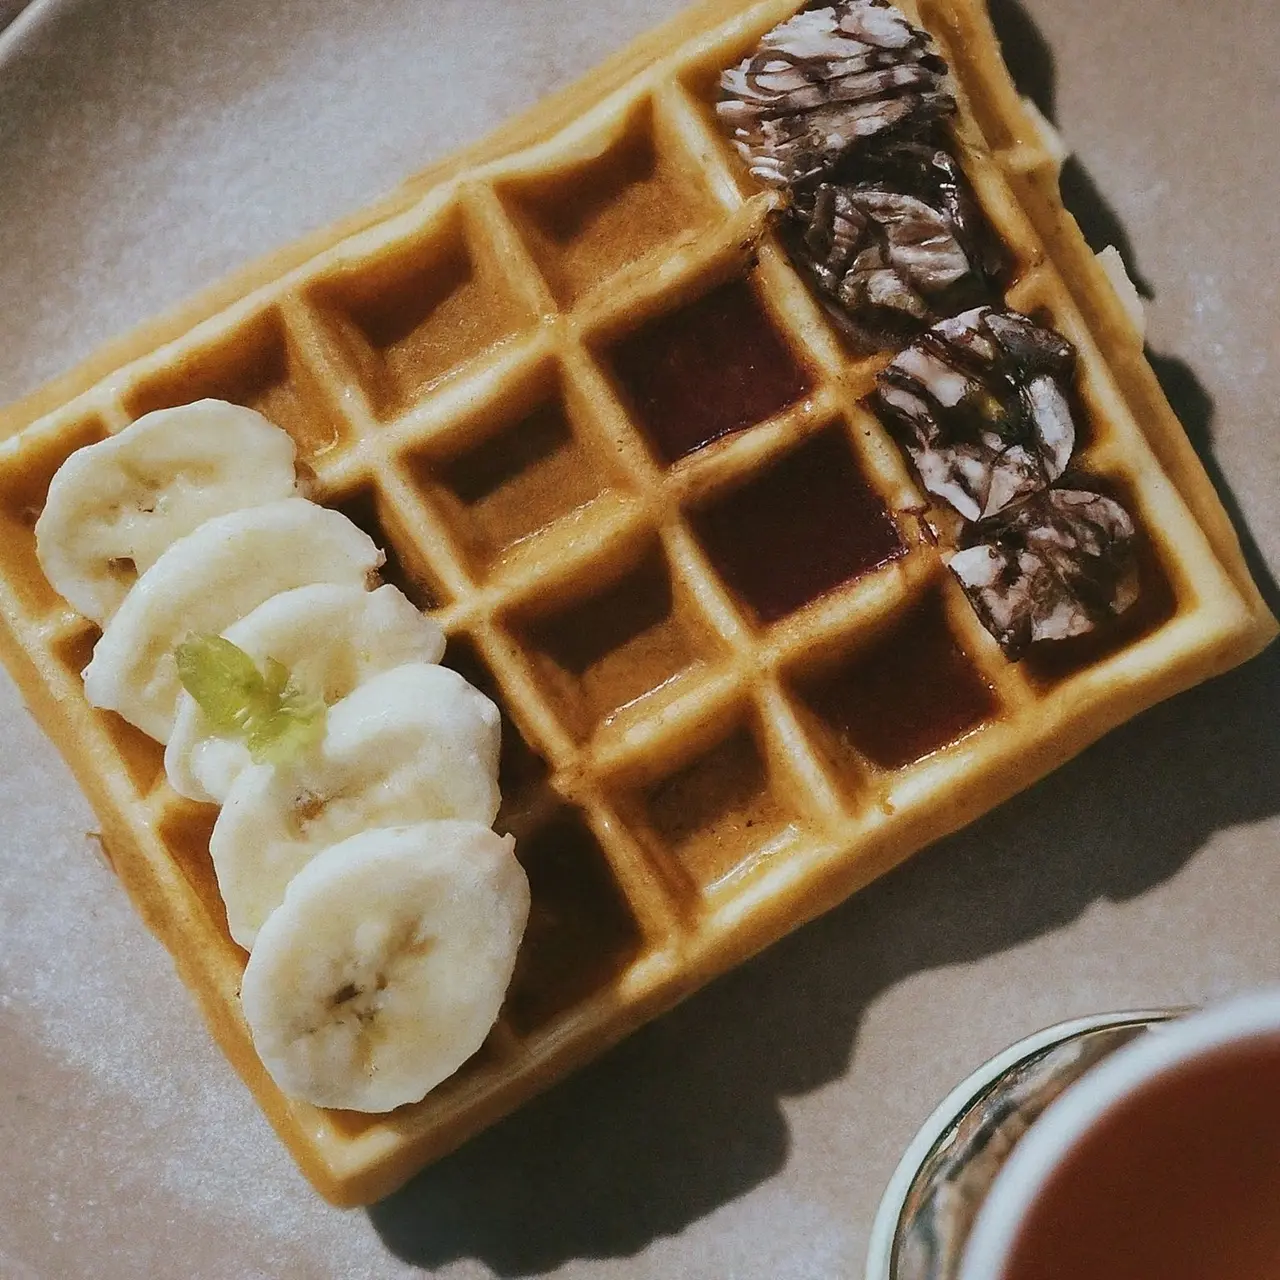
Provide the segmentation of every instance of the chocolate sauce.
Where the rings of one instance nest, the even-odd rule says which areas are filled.
[[[765,420],[804,396],[812,382],[779,336],[745,278],[718,287],[682,310],[652,319],[613,347],[607,355],[644,432],[664,461],[673,462],[719,438]]]
[[[1022,669],[1039,687],[1048,688],[1144,640],[1172,620],[1178,612],[1178,595],[1157,551],[1141,523],[1135,519],[1136,529],[1132,552],[1137,571],[1138,595],[1134,604],[1118,616],[1109,618],[1094,631],[1068,639],[1032,646],[1022,660]],[[1117,501],[1134,517],[1140,510],[1131,486],[1109,479],[1089,476],[1088,480],[1096,490]]]
[[[810,280],[834,325],[857,352],[895,348],[928,325],[991,300],[1009,277],[1010,257],[986,219],[960,167],[947,150],[948,136],[939,128],[927,139],[895,138],[827,174],[816,188],[797,190],[785,225],[789,254]]]
[[[817,713],[872,761],[886,768],[897,768],[914,762],[951,743],[992,716],[997,708],[993,692],[953,639],[937,596],[928,598],[868,651],[858,655],[854,665],[817,682],[805,694]]]
[[[718,573],[763,621],[771,622],[907,552],[884,505],[858,471],[849,446],[838,428],[830,428],[809,440],[770,469],[693,516],[695,531]]]
[[[893,129],[914,133],[955,112],[955,101],[947,81],[947,63],[933,51],[932,37],[881,0],[847,0],[838,4],[807,9],[771,30],[747,60],[723,72],[717,114],[755,177],[771,185],[784,187],[807,183],[844,160],[861,160]]]

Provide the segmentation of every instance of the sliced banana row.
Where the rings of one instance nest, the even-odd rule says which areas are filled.
[[[222,804],[209,844],[233,939],[251,952],[241,988],[245,1016],[263,1063],[284,1092],[319,1106],[381,1112],[419,1099],[477,1051],[499,1013],[528,914],[529,889],[511,842],[490,830],[498,809],[499,712],[491,701],[440,662],[445,646],[442,631],[392,586],[374,586],[382,551],[346,517],[299,497],[290,437],[251,409],[206,401],[147,415],[117,435],[73,454],[54,477],[36,531],[38,556],[52,586],[104,629],[84,674],[86,697],[166,745],[165,768],[173,789],[191,799]],[[312,699],[324,729],[280,757],[255,753],[248,711],[225,722],[183,687],[183,651],[194,632],[234,656],[227,680]]]

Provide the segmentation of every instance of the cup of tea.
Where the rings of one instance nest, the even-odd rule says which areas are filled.
[[[1085,1073],[1051,1103],[1019,1139],[981,1200],[961,1255],[959,1280],[1280,1280],[1280,991],[1253,995],[1164,1024],[1131,1040]]]

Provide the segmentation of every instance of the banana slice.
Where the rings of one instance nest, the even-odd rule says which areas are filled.
[[[321,745],[290,765],[249,765],[233,781],[211,835],[210,850],[233,939],[250,950],[264,922],[280,903],[291,880],[321,850],[368,828],[437,819],[462,819],[489,825],[496,818],[500,797],[497,782],[500,718],[497,706],[451,669],[415,662],[375,676],[330,709]]]
[[[225,631],[225,636],[261,666],[270,657],[286,666],[303,689],[332,706],[374,675],[408,663],[437,663],[444,653],[446,639],[436,623],[419,612],[394,586],[385,585],[370,593],[351,585],[313,584],[275,595]],[[223,803],[236,776],[252,762],[243,741],[217,735],[195,701],[185,690],[179,697],[175,722],[164,756],[169,782],[178,793],[195,801]]]
[[[323,1107],[382,1113],[419,1099],[458,1069],[481,1046],[501,1007],[529,910],[529,887],[510,839],[470,822],[441,821],[365,831],[324,851],[293,880],[281,906],[264,925],[242,978],[242,1005],[257,1051],[273,1080],[286,1094]]]
[[[295,495],[295,446],[288,434],[251,409],[215,400],[204,400],[193,404],[149,413],[113,437],[72,453],[52,479],[42,514],[35,526],[38,559],[51,585],[79,612],[101,624],[117,611],[133,583],[171,544],[214,516]]]
[[[160,742],[168,742],[181,689],[173,649],[191,632],[220,633],[273,595],[305,584],[327,582],[364,587],[384,558],[372,540],[344,516],[300,498],[291,498],[212,518],[170,546],[136,583],[100,638],[84,674],[86,696],[91,705],[116,711],[128,721]]]

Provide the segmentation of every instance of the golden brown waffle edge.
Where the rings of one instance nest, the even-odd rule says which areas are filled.
[[[1029,784],[1144,707],[1252,656],[1276,633],[1219,500],[1143,357],[1140,339],[1057,194],[1057,171],[1008,80],[984,9],[965,0],[927,0],[905,9],[935,33],[960,83],[962,158],[985,209],[1020,262],[1011,303],[1045,310],[1081,351],[1082,395],[1095,429],[1083,452],[1090,471],[1124,491],[1148,537],[1147,611],[1100,644],[1019,668],[1008,664],[978,625],[921,527],[921,496],[895,449],[861,405],[876,366],[845,353],[769,230],[776,197],[755,188],[713,124],[708,86],[797,2],[709,0],[663,26],[475,146],[429,168],[377,206],[264,259],[0,413],[0,610],[3,656],[41,724],[60,747],[97,812],[112,863],[144,919],[166,944],[219,1042],[318,1191],[339,1205],[372,1200],[704,983]],[[502,819],[516,832],[535,892],[527,955],[499,1024],[478,1057],[421,1103],[381,1118],[327,1113],[283,1098],[260,1067],[238,1009],[242,954],[227,937],[206,848],[214,811],[178,801],[163,782],[158,751],[115,718],[87,707],[78,680],[95,634],[41,585],[29,534],[49,474],[65,454],[152,408],[204,393],[248,400],[296,434],[316,476],[317,496],[375,527],[410,591],[436,609],[451,638],[449,661],[497,696],[508,716]],[[710,296],[731,297],[784,339],[806,388],[751,427],[668,466],[647,442],[617,366],[629,334]],[[857,580],[771,622],[715,569],[713,527],[744,489],[781,502],[802,460],[849,470],[891,519],[894,548]],[[874,686],[907,691],[911,660],[952,670],[969,697],[937,742],[884,733],[855,711]],[[594,209],[575,234],[575,180]],[[440,305],[415,321],[416,293],[435,291]]]

